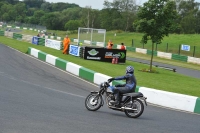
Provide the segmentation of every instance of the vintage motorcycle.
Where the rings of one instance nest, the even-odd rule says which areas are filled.
[[[109,82],[104,82],[100,84],[100,90],[98,91],[93,91],[86,97],[85,102],[85,107],[90,111],[95,111],[99,109],[100,107],[104,105],[104,101],[106,101],[107,106],[111,109],[119,111],[125,112],[126,115],[131,118],[137,118],[142,115],[142,114],[144,110],[144,102],[147,107],[146,96],[145,98],[141,92],[135,93],[130,93],[120,94],[120,100],[119,105],[113,105],[109,102],[112,100],[115,100],[115,97],[112,91],[112,90],[114,86],[110,86]],[[103,97],[104,95],[104,99],[103,101]]]

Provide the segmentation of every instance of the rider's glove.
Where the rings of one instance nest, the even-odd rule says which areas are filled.
[[[115,78],[112,78],[108,79],[108,81],[109,83],[113,81]]]

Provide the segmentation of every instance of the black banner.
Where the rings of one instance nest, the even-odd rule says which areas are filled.
[[[126,50],[114,49],[99,48],[89,47],[85,47],[84,52],[84,59],[91,60],[101,61],[106,62],[111,62],[113,58],[118,58],[118,62],[121,63],[125,63],[126,59]]]

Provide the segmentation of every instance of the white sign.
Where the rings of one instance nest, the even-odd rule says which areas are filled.
[[[181,49],[182,50],[186,51],[190,51],[190,47],[191,46],[182,44]]]
[[[48,47],[59,50],[61,50],[61,41],[52,40],[48,39],[45,39],[45,46]]]

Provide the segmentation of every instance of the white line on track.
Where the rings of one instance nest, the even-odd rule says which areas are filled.
[[[32,83],[28,81],[22,80],[18,80],[18,79],[13,77],[9,75],[4,73],[5,74],[0,73],[0,75],[1,75],[8,78],[8,79],[13,80],[20,82],[21,82],[31,85],[38,87],[47,89],[53,91],[66,94],[73,96],[79,97],[82,98],[86,98],[83,96],[71,93],[64,91],[62,91],[55,89],[47,87],[44,87],[40,85]]]

